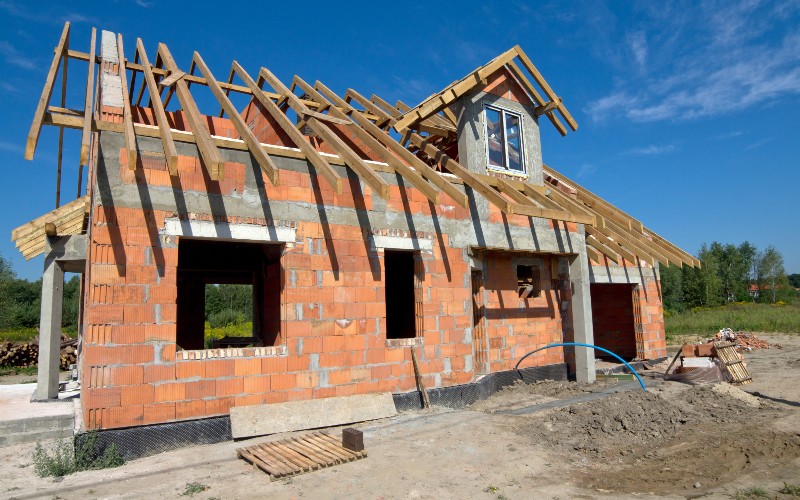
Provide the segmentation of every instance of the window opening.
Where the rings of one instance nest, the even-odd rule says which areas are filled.
[[[387,339],[413,338],[417,336],[417,307],[415,256],[415,252],[384,250],[384,267],[386,298],[386,323]]]
[[[281,293],[283,282],[280,258],[283,245],[180,238],[179,242],[177,283],[178,287],[177,304],[177,342],[179,348],[192,350],[221,347],[276,346],[281,344]]]
[[[504,110],[486,106],[485,110],[486,118],[486,135],[488,167],[496,169],[511,170],[521,172],[525,172],[521,135],[521,116]]]
[[[517,265],[517,274],[518,290],[520,298],[526,298],[539,297],[541,292],[541,273],[538,266],[526,265]]]

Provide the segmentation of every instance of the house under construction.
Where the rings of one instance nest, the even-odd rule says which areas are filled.
[[[439,400],[469,402],[480,382],[510,371],[525,353],[552,343],[579,342],[605,347],[628,359],[654,359],[666,356],[658,264],[698,266],[699,262],[638,221],[543,163],[539,126],[554,126],[563,135],[578,128],[568,109],[518,45],[414,106],[351,88],[339,95],[320,82],[298,77],[284,83],[266,68],[244,68],[234,60],[225,80],[218,80],[197,51],[190,63],[179,67],[165,43],[149,54],[141,41],[93,29],[88,53],[73,49],[68,22],[57,46],[27,142],[26,158],[33,158],[42,125],[82,130],[79,176],[89,169],[78,198],[14,230],[12,237],[26,258],[45,254],[37,400],[56,397],[63,272],[82,272],[79,368],[83,430],[113,429],[225,419],[232,407],[390,392],[399,408],[419,404],[418,379]],[[205,286],[211,284],[247,284],[253,289],[252,336],[227,339],[207,349],[204,333]],[[531,376],[594,381],[595,355],[590,349],[559,347],[533,354],[523,365]],[[201,114],[191,92],[206,85],[219,103],[219,115]],[[66,61],[88,65],[86,81],[66,82]],[[81,94],[83,109],[66,109],[65,95]],[[247,95],[247,107],[235,108],[230,93]],[[61,101],[52,96],[59,80]]]

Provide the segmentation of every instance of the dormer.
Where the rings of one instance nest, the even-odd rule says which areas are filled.
[[[539,185],[543,185],[542,157],[538,118],[535,114],[535,106],[528,94],[517,81],[508,69],[502,67],[486,78],[486,84],[472,90],[460,98],[454,105],[457,110],[458,121],[457,128],[459,158],[462,164],[473,172],[512,177]]]

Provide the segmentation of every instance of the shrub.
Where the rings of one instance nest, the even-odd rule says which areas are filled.
[[[209,323],[212,328],[220,328],[232,325],[238,325],[246,322],[246,317],[242,312],[229,309],[224,309],[209,316]]]
[[[41,444],[37,443],[32,457],[35,473],[41,477],[60,477],[80,471],[117,467],[123,465],[124,461],[114,443],[101,450],[97,444],[97,436],[96,432],[89,432],[85,439],[79,442],[77,448],[70,442],[62,441],[52,450],[52,454],[43,448]]]

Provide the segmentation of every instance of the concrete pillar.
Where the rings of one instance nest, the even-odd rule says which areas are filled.
[[[64,271],[62,265],[56,259],[56,255],[47,255],[45,262],[45,267],[42,280],[41,309],[39,336],[39,344],[37,385],[33,400],[44,400],[57,398],[59,377],[62,311],[64,280]]]
[[[572,300],[571,309],[573,321],[574,341],[579,343],[594,344],[590,289],[589,266],[586,252],[582,251],[581,253],[571,258],[569,271],[572,290]],[[575,347],[576,381],[586,383],[592,383],[596,380],[595,365],[595,354],[593,349],[582,347]],[[583,235],[583,226],[579,225],[579,232]]]

